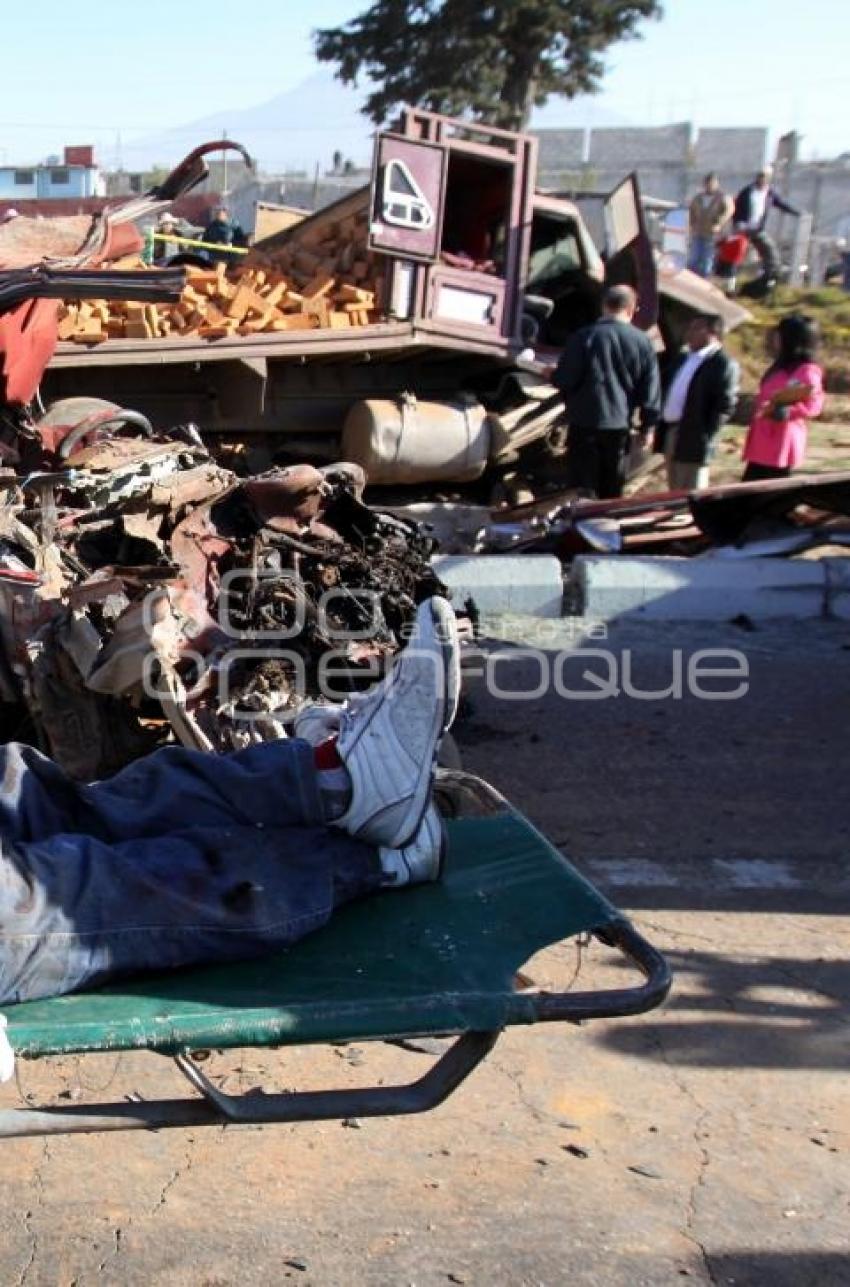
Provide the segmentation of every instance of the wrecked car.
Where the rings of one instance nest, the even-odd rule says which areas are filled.
[[[137,413],[89,401],[85,406],[57,404],[42,431],[59,437],[63,468],[0,479],[4,494],[0,511],[0,690],[5,701],[27,711],[37,741],[74,776],[88,781],[108,774],[170,739],[200,750],[221,752],[282,736],[306,699],[340,699],[375,680],[403,642],[419,601],[444,590],[428,563],[434,544],[423,527],[362,504],[363,474],[356,465],[294,467],[243,480],[214,462],[193,425],[156,435]]]

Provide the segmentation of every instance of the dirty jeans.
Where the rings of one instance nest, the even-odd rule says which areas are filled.
[[[335,906],[379,887],[380,873],[376,850],[325,824],[310,745],[286,739],[218,757],[175,747],[162,749],[104,781],[82,786],[30,746],[0,746],[0,1004],[66,993],[132,973],[251,958],[292,943],[327,923]]]

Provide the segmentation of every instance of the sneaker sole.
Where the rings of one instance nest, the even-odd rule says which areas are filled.
[[[422,824],[432,799],[439,747],[442,739],[454,721],[457,712],[460,688],[459,640],[454,612],[448,602],[441,597],[435,596],[430,601],[431,619],[435,635],[440,644],[440,653],[442,661],[442,687],[443,715],[433,749],[429,773],[424,781],[425,787],[415,819],[405,839],[398,847],[403,847],[415,836]],[[445,845],[445,831],[443,827],[438,873],[442,870],[443,852]]]
[[[442,677],[441,692],[437,695],[442,707],[434,735],[430,764],[427,772],[423,772],[416,790],[410,798],[407,811],[391,836],[374,836],[374,819],[369,826],[357,830],[354,834],[368,842],[394,849],[401,849],[411,841],[421,826],[431,799],[440,742],[455,716],[459,696],[460,678],[458,637],[454,615],[448,603],[442,598],[436,597],[429,600],[430,618],[434,641],[439,645],[438,655],[442,663]],[[346,821],[344,816],[337,824],[345,829]],[[352,782],[356,791],[358,783]]]
[[[435,807],[439,828],[439,841],[434,870],[426,875],[417,872],[405,861],[408,872],[408,884],[432,883],[438,881],[443,874],[447,849],[447,831],[444,820]],[[424,824],[425,817],[423,813],[422,825]]]

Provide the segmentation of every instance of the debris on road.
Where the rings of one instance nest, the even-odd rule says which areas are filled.
[[[737,558],[792,555],[824,545],[850,546],[850,472],[836,472],[752,483],[727,484],[695,492],[641,493],[611,500],[586,499],[570,492],[491,513],[491,521],[478,529],[475,551],[498,553],[531,551],[556,553],[564,563],[583,553],[706,556]]]
[[[661,1173],[654,1169],[643,1165],[628,1165],[627,1170],[641,1177],[657,1180],[663,1179]]]

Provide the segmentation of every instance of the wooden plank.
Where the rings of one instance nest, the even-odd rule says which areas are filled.
[[[152,338],[149,325],[146,320],[128,320],[125,323],[125,336],[130,339],[148,339]]]
[[[243,282],[237,289],[226,310],[228,316],[242,321],[257,298],[252,288],[247,282]]]
[[[57,328],[57,332],[59,340],[67,340],[72,338],[77,328],[78,322],[78,313],[76,307],[70,305],[59,320]]]
[[[282,279],[263,295],[265,303],[269,307],[276,307],[283,302],[288,289],[288,285],[285,279]]]
[[[337,296],[340,301],[351,303],[361,306],[370,307],[374,305],[374,296],[373,292],[360,287],[346,283],[340,286],[337,292]]]
[[[294,313],[285,315],[278,320],[272,322],[270,330],[275,331],[281,331],[315,329],[317,320],[315,316],[307,313]]]
[[[304,312],[317,318],[316,324],[320,329],[329,326],[329,315],[331,307],[328,301],[325,297],[319,297],[311,300],[306,300],[303,309]]]
[[[319,272],[302,288],[301,293],[306,301],[312,301],[330,294],[336,285],[336,279],[333,273]]]
[[[218,272],[214,269],[206,270],[189,264],[186,268],[188,283],[193,287],[199,287],[203,285],[216,285],[218,281]]]
[[[96,333],[88,331],[75,333],[71,338],[72,343],[87,344],[99,344],[107,341],[107,336],[105,332],[99,329]]]

